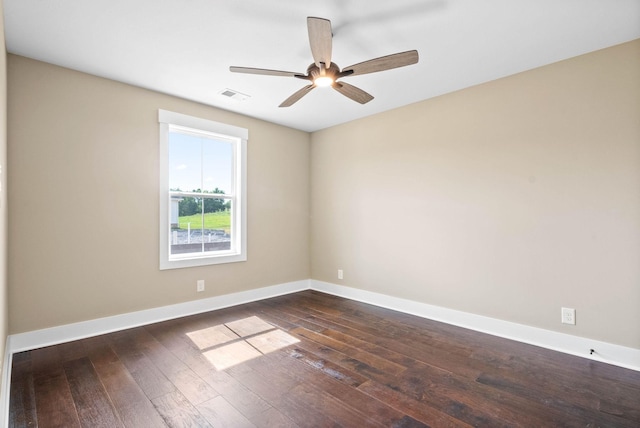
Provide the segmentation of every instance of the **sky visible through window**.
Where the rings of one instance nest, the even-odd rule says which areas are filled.
[[[232,165],[233,147],[231,142],[202,136],[198,136],[172,131],[169,135],[169,186],[171,190],[192,191],[199,189],[211,192],[216,188],[223,190],[226,195],[232,193]]]

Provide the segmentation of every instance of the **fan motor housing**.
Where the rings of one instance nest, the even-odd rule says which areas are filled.
[[[329,67],[323,70],[314,63],[311,64],[307,69],[307,76],[312,80],[318,77],[325,76],[331,77],[335,80],[340,72],[339,68],[336,64],[332,62]]]

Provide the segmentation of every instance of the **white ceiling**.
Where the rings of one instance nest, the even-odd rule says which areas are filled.
[[[313,131],[433,97],[634,39],[640,38],[640,0],[326,0],[322,1],[288,0],[269,1],[259,0],[4,0],[6,41],[9,52],[195,101],[306,131]],[[281,101],[308,83],[294,78],[230,73],[231,65],[304,72],[312,62],[306,26],[307,15],[330,19],[333,26],[333,61],[342,67],[396,52],[417,49],[420,56],[419,64],[373,74],[343,78],[347,82],[375,95],[375,100],[361,106],[329,88],[317,88],[290,108],[277,108]],[[246,101],[238,102],[218,94],[228,88],[251,96]]]

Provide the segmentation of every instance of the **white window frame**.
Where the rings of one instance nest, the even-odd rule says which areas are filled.
[[[164,110],[158,110],[158,118],[160,129],[160,261],[160,270],[201,266],[246,261],[247,257],[246,184],[246,158],[248,135],[248,130],[243,128],[204,119]],[[171,207],[169,187],[169,134],[172,127],[185,129],[203,133],[216,135],[227,140],[232,140],[234,148],[233,182],[232,237],[231,249],[226,251],[209,252],[201,254],[178,255],[170,256],[170,226]]]

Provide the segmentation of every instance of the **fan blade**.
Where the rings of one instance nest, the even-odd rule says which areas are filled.
[[[297,91],[280,104],[279,107],[288,107],[292,105],[299,100],[309,92],[316,86],[312,84],[304,87]]]
[[[374,97],[368,93],[361,89],[349,84],[342,82],[335,82],[332,86],[335,90],[339,92],[345,96],[361,104],[365,104],[373,99]]]
[[[315,64],[320,68],[322,68],[320,64],[324,62],[326,69],[331,65],[332,46],[332,35],[331,22],[327,19],[312,17],[308,17],[307,20],[309,39],[311,49]]]
[[[345,67],[341,73],[343,75],[358,75],[382,71],[405,66],[417,63],[419,59],[418,52],[415,50],[403,52],[389,55],[366,61],[346,67]]]
[[[232,66],[229,68],[231,72],[252,74],[265,75],[280,76],[289,77],[304,76],[304,74],[293,72],[286,71],[274,70],[255,68],[243,67]]]

